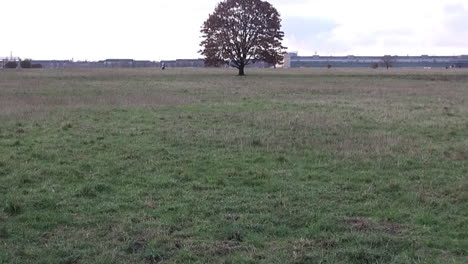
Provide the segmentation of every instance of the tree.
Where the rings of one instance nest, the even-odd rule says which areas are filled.
[[[283,49],[285,49],[281,43],[285,34],[281,30],[281,21],[279,13],[270,3],[260,0],[225,0],[218,4],[214,11],[204,23],[201,31],[204,39],[201,43],[202,49],[200,53],[205,56],[205,64],[209,66],[220,66],[226,61],[230,61],[232,65],[239,70],[239,75],[243,77],[245,66],[260,60],[275,64],[283,61]]]
[[[386,55],[381,59],[384,66],[386,66],[387,70],[391,67],[393,67],[393,65],[395,61],[394,57],[393,57],[389,55]]]
[[[18,67],[18,63],[15,61],[8,61],[7,63],[6,61],[5,68],[10,69],[16,69]]]
[[[284,60],[284,52],[280,50],[278,50],[278,52],[271,51],[265,50],[267,51],[263,51],[263,53],[261,57],[263,61],[267,63],[272,65],[275,69],[278,64],[283,64]]]
[[[29,59],[24,59],[26,60],[22,60],[20,63],[20,67],[23,68],[32,68],[32,61]]]

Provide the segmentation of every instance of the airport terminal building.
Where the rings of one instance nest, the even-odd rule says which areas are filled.
[[[317,67],[360,67],[367,68],[371,67],[375,64],[381,65],[383,62],[383,56],[355,56],[351,55],[347,56],[321,56],[317,55],[311,56],[298,56],[298,53],[288,53],[285,55],[284,66],[286,68]],[[388,56],[391,61],[391,67],[425,68],[468,68],[468,55],[454,56],[434,56],[422,55],[420,56]]]
[[[169,68],[201,68],[206,67],[204,59],[182,59],[163,61],[159,62],[146,60],[120,59],[109,59],[98,61],[82,61],[60,60],[32,60],[33,64],[38,65],[42,68],[131,68],[154,67],[159,67],[163,64]],[[293,52],[285,54],[283,68],[312,68],[339,67],[348,68],[357,67],[362,68],[381,67],[385,67],[383,60],[384,56],[357,56],[352,55],[344,56],[321,56],[317,55],[309,56],[299,56],[298,53]],[[390,61],[390,67],[405,68],[468,68],[468,55],[450,56],[436,56],[422,55],[420,56],[386,56]],[[274,66],[262,61],[258,61],[247,68],[270,68]],[[9,58],[5,57],[0,59],[0,68],[4,68],[5,64],[10,60],[19,61],[19,58]]]

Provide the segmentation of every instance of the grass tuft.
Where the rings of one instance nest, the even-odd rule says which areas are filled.
[[[6,227],[1,227],[0,230],[0,239],[6,239],[10,237],[10,233],[8,231]]]
[[[3,211],[7,214],[11,216],[15,216],[21,214],[23,211],[22,205],[17,201],[9,200],[8,202],[7,200],[5,207],[4,205]]]
[[[61,129],[65,131],[70,129],[73,128],[72,124],[70,123],[64,123],[61,125]]]

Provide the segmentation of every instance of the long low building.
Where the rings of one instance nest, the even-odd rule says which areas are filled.
[[[416,56],[355,56],[351,55],[347,56],[321,56],[317,55],[311,56],[300,56],[296,53],[289,53],[285,55],[285,59],[284,68],[315,67],[371,67],[377,65],[383,66],[384,62],[384,57],[388,58],[388,62],[391,67],[410,67],[415,68],[420,67],[443,68],[468,68],[468,55],[452,56],[430,56],[426,55]]]
[[[387,63],[391,67],[397,67],[420,68],[426,67],[435,68],[468,68],[468,55],[452,56],[430,56],[426,55],[416,56],[355,56],[351,55],[347,56],[321,56],[317,55],[311,56],[300,56],[296,53],[286,53],[283,67],[288,68],[315,67],[357,67],[366,68],[379,66],[384,67],[386,66],[383,59],[385,57],[389,58]],[[61,60],[32,60],[33,65],[39,65],[43,68],[129,68],[152,67],[159,67],[163,64],[168,68],[200,68],[205,67],[204,59],[181,59],[161,62],[145,60],[121,59],[108,59],[100,61],[83,61]],[[268,68],[273,66],[264,62],[257,62],[246,67],[252,68]],[[7,58],[2,58],[0,65],[2,69],[6,62],[12,59]],[[19,57],[14,60],[19,62]]]
[[[205,67],[204,60],[202,59],[176,59],[178,60],[161,61],[160,63],[165,65],[165,67],[172,68],[194,68]]]
[[[163,62],[166,67],[173,68],[201,68],[206,67],[204,59],[176,59],[178,60],[165,61],[161,61],[161,65]],[[262,61],[258,61],[258,62],[253,63],[246,66],[248,68],[268,68],[273,66],[269,64]]]
[[[101,61],[82,61],[60,60],[32,60],[32,64],[40,64],[44,68],[129,68],[152,67],[159,67],[159,62],[148,61],[146,60],[121,59],[109,59]]]

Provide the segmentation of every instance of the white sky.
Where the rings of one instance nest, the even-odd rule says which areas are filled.
[[[0,0],[1,24],[0,57],[9,56],[10,52],[22,58],[51,59],[97,60],[111,58],[124,58],[158,60],[199,57],[200,27],[220,0],[66,0]],[[321,55],[419,55],[423,54],[436,55],[453,55],[468,54],[468,0],[269,0],[282,15],[283,26],[286,36],[284,43],[291,51],[298,51],[303,55],[311,55],[316,52]]]

